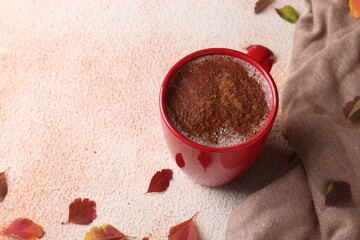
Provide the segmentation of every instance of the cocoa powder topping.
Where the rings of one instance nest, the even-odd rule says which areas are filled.
[[[242,137],[246,139],[252,137],[259,129],[259,125],[269,115],[269,107],[263,90],[260,83],[249,75],[242,62],[232,57],[220,55],[212,55],[190,62],[182,67],[175,75],[168,90],[167,99],[167,105],[169,113],[175,126],[181,131],[186,133],[192,139],[197,139],[201,142],[210,145],[219,145],[223,140]]]

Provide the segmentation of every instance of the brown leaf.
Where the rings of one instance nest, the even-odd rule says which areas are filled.
[[[260,0],[256,2],[254,10],[255,14],[257,14],[261,12],[265,9],[272,3],[275,1],[273,0]]]
[[[10,224],[10,225],[3,230],[1,234],[4,235],[14,237],[18,239],[25,240],[35,240],[42,237],[44,234],[44,232],[41,226],[35,223],[31,220],[26,218],[19,218],[15,220]]]
[[[116,228],[109,224],[102,224],[104,225],[92,227],[86,234],[84,240],[126,240],[130,238],[130,237],[125,235],[118,230]]]
[[[156,172],[156,173],[152,178],[149,185],[147,192],[147,193],[156,192],[162,192],[166,190],[169,186],[170,182],[172,179],[173,175],[173,171],[170,169],[163,169],[163,170]]]
[[[196,240],[198,239],[198,235],[197,231],[196,226],[193,220],[195,216],[195,214],[193,217],[188,220],[181,223],[177,225],[170,228],[170,231],[168,236],[168,240]]]
[[[96,203],[93,201],[86,198],[82,200],[81,198],[77,198],[70,204],[69,209],[69,216],[68,221],[64,223],[64,222],[61,224],[72,223],[83,225],[86,225],[91,223],[96,217]]]
[[[337,206],[337,205],[345,203],[351,200],[351,188],[349,183],[346,182],[342,182],[332,181],[328,183],[328,186],[326,192],[325,206]]]
[[[7,194],[8,190],[8,188],[5,172],[1,172],[0,175],[0,202],[4,199]]]
[[[348,119],[354,115],[354,114],[360,110],[360,96],[356,96],[352,101],[347,102],[343,108],[342,107],[342,112],[346,119]]]

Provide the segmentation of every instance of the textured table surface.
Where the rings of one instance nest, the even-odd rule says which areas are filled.
[[[202,240],[224,239],[227,218],[234,206],[251,193],[266,185],[283,171],[291,154],[291,150],[281,135],[279,126],[281,118],[280,113],[265,149],[250,171],[233,183],[222,188],[206,188],[191,182],[177,167],[171,159],[162,135],[158,105],[158,95],[161,83],[168,69],[178,60],[193,51],[210,47],[225,47],[244,51],[248,45],[256,43],[262,44],[273,50],[277,58],[272,74],[281,95],[286,78],[295,26],[281,19],[273,9],[288,4],[294,6],[301,13],[307,12],[304,1],[288,0],[277,0],[261,14],[255,15],[253,11],[255,0],[227,1],[166,1],[162,0],[138,1],[28,1],[0,1],[0,171],[6,171],[9,185],[8,195],[0,205],[0,226],[5,226],[17,217],[27,217],[42,225],[46,233],[43,239],[82,239],[91,226],[109,223],[128,235],[153,239],[166,239],[169,228],[197,214],[195,221]],[[67,220],[69,204],[76,198],[89,198],[97,202],[97,218],[88,226],[73,225],[60,225]],[[166,192],[157,194],[145,194],[152,175],[163,168],[174,169],[174,178]]]

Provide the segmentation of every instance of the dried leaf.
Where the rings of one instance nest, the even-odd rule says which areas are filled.
[[[334,206],[348,202],[351,198],[351,188],[349,183],[345,182],[343,182],[331,181],[328,185],[326,192],[325,206]]]
[[[342,112],[346,119],[348,119],[350,118],[356,113],[360,110],[360,96],[356,96],[352,101],[347,102],[345,106],[343,107]]]
[[[10,225],[3,230],[1,234],[4,235],[14,237],[23,240],[35,240],[42,237],[44,234],[44,232],[41,226],[35,223],[31,220],[26,218],[19,218],[15,220],[14,220]]]
[[[360,100],[358,100],[354,105],[349,115],[348,114],[348,118],[350,118],[356,113],[360,110]]]
[[[145,237],[141,240],[150,240],[149,237]]]
[[[130,237],[125,235],[118,230],[116,228],[109,224],[102,224],[104,225],[92,227],[86,234],[84,240],[126,240],[130,238]]]
[[[352,13],[356,18],[360,18],[360,0],[349,0],[349,4],[350,10]]]
[[[175,160],[179,168],[181,168],[185,167],[185,162],[181,153],[177,153],[175,156]]]
[[[76,224],[85,225],[90,224],[96,217],[96,203],[93,201],[86,198],[82,200],[81,198],[77,198],[70,204],[69,209],[69,217],[67,222],[61,224],[72,223]]]
[[[264,10],[265,9],[272,3],[275,1],[273,0],[260,0],[256,2],[254,10],[255,14],[257,14]]]
[[[156,173],[152,178],[149,185],[147,192],[147,193],[156,192],[162,192],[166,190],[169,186],[170,182],[172,179],[173,175],[173,171],[170,169],[163,169],[163,170],[156,172]]]
[[[198,235],[195,223],[194,224],[193,218],[196,216],[194,215],[193,217],[188,220],[170,228],[170,231],[168,236],[168,240],[196,240],[198,239]]]
[[[291,23],[296,23],[299,17],[299,14],[292,6],[286,5],[285,6],[279,9],[275,9],[278,15],[282,18]]]
[[[4,199],[7,194],[8,190],[8,188],[5,172],[1,172],[0,175],[0,202]]]

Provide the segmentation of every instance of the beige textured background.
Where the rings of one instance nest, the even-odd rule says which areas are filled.
[[[272,73],[280,93],[285,82],[291,51],[294,26],[278,17],[273,8],[289,4],[297,8],[301,14],[306,11],[304,1],[278,0],[261,15],[253,15],[255,0],[225,1],[170,1],[160,0],[138,1],[67,1],[6,1],[0,0],[0,171],[7,171],[9,192],[5,200],[0,203],[0,226],[5,226],[18,217],[27,217],[41,224],[46,232],[44,239],[82,239],[91,226],[109,223],[128,235],[141,237],[148,236],[152,239],[165,239],[170,227],[189,218],[198,212],[195,220],[203,240],[223,239],[228,217],[233,207],[248,195],[265,185],[280,173],[287,164],[291,151],[279,131],[279,117],[264,152],[251,170],[233,184],[217,189],[206,188],[192,183],[176,166],[170,159],[159,124],[158,95],[161,82],[167,71],[178,59],[195,50],[211,47],[226,47],[243,51],[246,46],[255,43],[263,44],[273,50],[277,57]],[[61,225],[67,218],[69,204],[77,197],[87,197],[97,202],[97,219],[89,226]],[[144,194],[152,175],[163,168],[174,169],[174,178],[166,192],[159,194]]]

